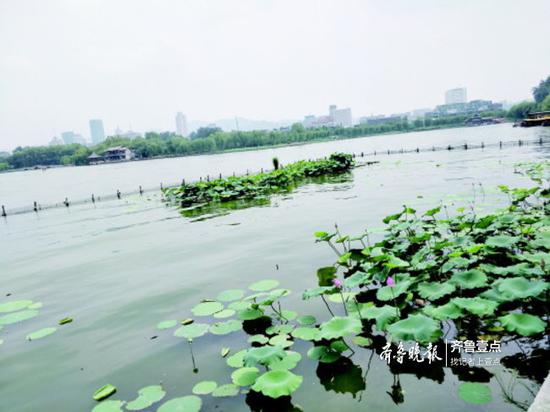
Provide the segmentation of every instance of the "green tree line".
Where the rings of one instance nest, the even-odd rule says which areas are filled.
[[[550,75],[547,78],[540,81],[539,84],[532,89],[533,99],[535,100],[521,102],[511,107],[507,114],[507,117],[514,120],[519,120],[525,118],[528,113],[540,111],[550,111]]]
[[[436,119],[425,119],[409,122],[405,120],[396,122],[377,125],[369,125],[363,124],[350,128],[337,127],[331,128],[326,127],[306,129],[300,124],[294,124],[289,130],[255,131],[237,131],[225,132],[220,129],[196,132],[192,139],[183,138],[172,133],[148,133],[142,138],[130,139],[119,137],[110,137],[100,144],[90,147],[83,146],[78,144],[51,146],[17,148],[4,162],[8,164],[8,168],[25,168],[41,165],[45,166],[58,165],[84,165],[88,163],[88,156],[95,152],[101,154],[108,148],[114,146],[125,146],[132,150],[138,158],[144,159],[158,157],[194,155],[266,146],[291,144],[332,139],[360,137],[393,132],[404,132],[462,125],[468,116],[448,116]]]

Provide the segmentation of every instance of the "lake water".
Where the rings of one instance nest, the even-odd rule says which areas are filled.
[[[110,382],[119,388],[113,399],[132,400],[141,387],[162,382],[168,399],[190,394],[194,383],[207,379],[229,384],[231,371],[218,352],[223,345],[235,351],[248,346],[243,331],[224,336],[204,335],[193,344],[197,370],[194,374],[187,341],[173,336],[173,329],[156,331],[158,321],[191,317],[191,308],[201,300],[229,288],[247,288],[252,282],[267,278],[276,279],[294,292],[283,301],[283,307],[316,316],[322,321],[328,317],[322,304],[301,301],[301,290],[316,286],[316,269],[334,263],[334,254],[327,246],[314,243],[313,232],[331,229],[337,222],[342,233],[360,233],[366,228],[380,228],[382,218],[408,204],[422,211],[443,202],[455,208],[474,198],[478,209],[491,210],[504,202],[495,185],[527,186],[530,181],[514,172],[514,163],[550,159],[550,129],[513,129],[509,124],[486,127],[444,130],[367,138],[247,152],[86,167],[0,174],[0,201],[11,207],[22,207],[36,199],[44,203],[86,197],[91,193],[135,190],[136,186],[151,187],[167,182],[269,167],[274,155],[285,164],[298,159],[320,157],[336,151],[364,151],[438,145],[543,138],[544,144],[510,148],[379,156],[380,164],[357,168],[346,181],[306,185],[289,195],[275,196],[269,205],[238,210],[207,220],[183,218],[177,210],[162,204],[158,190],[114,200],[11,216],[0,220],[0,303],[24,298],[44,303],[37,317],[4,327],[0,333],[0,411],[20,412],[51,411],[90,411],[95,404],[91,397],[96,388]],[[458,378],[449,368],[442,368],[442,381],[416,377],[414,373],[401,373],[399,378],[405,393],[404,403],[396,406],[388,394],[396,378],[378,356],[367,350],[358,350],[351,360],[366,378],[365,389],[355,393],[340,393],[330,389],[334,376],[304,355],[310,345],[300,341],[291,348],[304,356],[295,372],[305,377],[302,386],[292,397],[292,402],[307,411],[356,410],[391,411],[445,410],[508,411],[521,410],[505,400],[495,377],[490,382],[494,402],[471,408],[457,397]],[[244,395],[227,398],[203,397],[203,411],[249,411]],[[67,316],[75,318],[73,323],[60,327],[55,334],[31,343],[24,338],[28,333],[50,325]],[[531,401],[539,386],[534,380],[519,376],[514,394],[520,401]],[[490,370],[507,382],[513,377],[510,370],[497,365]],[[518,350],[504,346],[505,353]]]

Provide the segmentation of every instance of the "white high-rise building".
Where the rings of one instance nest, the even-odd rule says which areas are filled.
[[[104,141],[105,139],[105,135],[103,123],[101,119],[91,119],[89,122],[91,138],[93,144],[98,144]]]
[[[187,124],[186,116],[181,112],[178,112],[175,118],[176,124],[176,134],[183,137],[188,137]]]
[[[467,103],[467,92],[466,88],[454,88],[456,89],[451,89],[445,92],[445,104],[454,104]]]
[[[342,109],[338,109],[336,105],[329,105],[329,115],[332,119],[333,125],[335,126],[348,127],[352,127],[352,118],[351,109],[349,108]]]

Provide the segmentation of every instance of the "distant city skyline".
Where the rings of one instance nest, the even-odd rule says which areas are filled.
[[[116,124],[132,124],[135,130],[174,130],[174,114],[183,109],[191,131],[191,119],[233,119],[237,116],[274,122],[284,119],[300,120],[308,113],[322,114],[333,103],[352,110],[353,115],[359,117],[375,113],[398,113],[439,105],[443,91],[463,85],[468,88],[468,98],[515,102],[531,98],[531,87],[549,74],[550,54],[541,52],[541,43],[532,39],[546,39],[549,33],[550,3],[546,0],[530,0],[529,8],[536,11],[523,20],[526,4],[512,0],[491,1],[485,0],[465,0],[457,3],[431,0],[381,2],[376,0],[229,1],[203,1],[89,0],[74,2],[63,0],[0,1],[0,151],[21,146],[46,144],[52,137],[67,131],[88,135],[90,117],[103,119],[106,135],[112,135]]]

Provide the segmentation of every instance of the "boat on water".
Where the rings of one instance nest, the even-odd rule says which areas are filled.
[[[519,124],[522,127],[543,126],[550,127],[550,111],[542,111],[538,112],[529,113],[526,118],[522,120]]]

